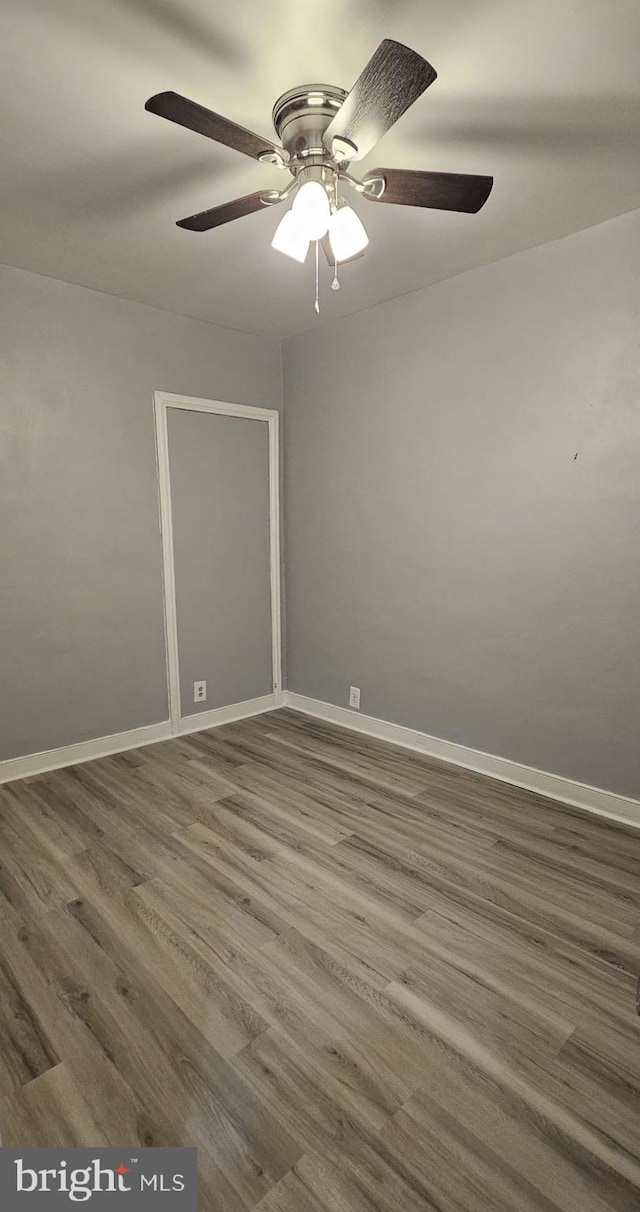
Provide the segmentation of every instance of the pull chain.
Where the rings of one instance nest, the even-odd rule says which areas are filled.
[[[331,286],[333,292],[340,290],[340,283],[338,275],[338,262],[337,258],[334,258],[334,277]],[[339,191],[339,179],[338,175],[335,175],[334,180],[335,202],[335,211],[337,212],[340,206]]]
[[[319,294],[319,241],[316,239],[315,246],[315,303],[314,307],[317,315],[320,311]]]

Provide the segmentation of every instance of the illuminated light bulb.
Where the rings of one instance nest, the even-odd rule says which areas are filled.
[[[335,261],[343,262],[353,257],[363,250],[369,243],[368,236],[360,219],[354,210],[349,206],[343,206],[332,214],[329,223],[329,237]]]
[[[310,240],[320,240],[327,232],[331,214],[329,200],[325,189],[321,183],[317,181],[310,180],[305,182],[296,194],[292,207],[292,214],[294,214],[306,236]]]
[[[287,211],[282,219],[277,228],[272,241],[272,248],[288,256],[301,263],[305,262],[310,242],[309,238],[305,233],[293,211]]]

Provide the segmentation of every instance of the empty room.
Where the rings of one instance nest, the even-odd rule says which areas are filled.
[[[186,1212],[639,1212],[640,1194],[640,9],[636,0],[271,0],[99,0],[3,0],[0,66],[0,1207],[17,1212],[81,1206]]]

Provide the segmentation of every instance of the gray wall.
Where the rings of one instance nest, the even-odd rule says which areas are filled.
[[[14,269],[0,268],[0,577],[0,760],[164,720],[168,717],[162,597],[162,571],[152,405],[154,388],[275,408],[281,401],[280,345]]]
[[[349,682],[362,688],[362,712],[621,793],[640,796],[640,212],[401,298],[284,343],[288,678],[289,689],[346,706]]]
[[[167,419],[170,470],[181,702],[181,715],[186,716],[273,693],[270,563],[269,426],[261,421],[169,408]],[[194,704],[194,681],[207,680],[207,702]]]

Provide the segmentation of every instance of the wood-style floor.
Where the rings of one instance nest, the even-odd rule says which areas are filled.
[[[0,1127],[5,1145],[198,1145],[202,1212],[426,1212],[599,1212],[640,1208],[640,1022],[635,1013],[635,985],[640,966],[640,834],[471,773],[282,710],[225,727],[0,787]]]

